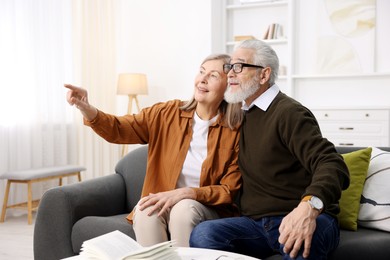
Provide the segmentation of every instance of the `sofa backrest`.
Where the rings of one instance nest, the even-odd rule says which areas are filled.
[[[123,177],[126,185],[126,192],[127,210],[131,211],[136,204],[140,198],[146,171],[148,145],[143,145],[130,152],[119,161],[116,166],[115,172]],[[336,149],[340,154],[347,153],[361,149],[366,148],[364,147],[337,146]],[[390,152],[390,147],[377,147],[379,148]]]
[[[121,159],[117,164],[115,168],[115,172],[123,177],[126,187],[126,192],[127,210],[130,212],[140,199],[146,170],[147,159],[148,145],[143,145],[130,152]]]
[[[340,154],[348,153],[351,152],[362,149],[367,148],[365,147],[361,147],[345,146],[337,146],[336,149]],[[378,147],[378,148],[383,150],[388,151],[390,152],[390,147]]]

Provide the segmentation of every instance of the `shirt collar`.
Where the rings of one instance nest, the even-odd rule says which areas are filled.
[[[272,102],[279,92],[280,91],[279,87],[275,84],[273,86],[268,89],[253,101],[249,106],[243,101],[242,109],[246,111],[250,110],[253,106],[256,106],[264,111],[266,111]]]

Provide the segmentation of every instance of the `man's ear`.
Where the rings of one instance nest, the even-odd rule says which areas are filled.
[[[264,84],[269,81],[271,72],[271,68],[270,67],[266,67],[262,69],[260,75],[260,84]]]

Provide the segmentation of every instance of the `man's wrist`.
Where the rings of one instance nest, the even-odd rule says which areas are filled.
[[[321,199],[315,196],[311,195],[308,195],[301,199],[302,202],[306,202],[314,209],[318,210],[320,214],[323,211],[324,205]]]

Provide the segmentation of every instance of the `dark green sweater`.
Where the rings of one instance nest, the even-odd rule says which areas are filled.
[[[335,215],[339,212],[338,202],[342,189],[346,189],[349,184],[349,173],[343,159],[336,151],[334,145],[322,136],[319,126],[313,114],[298,102],[284,94],[279,92],[266,111],[262,110],[255,106],[246,112],[245,120],[241,128],[239,160],[239,164],[243,179],[242,193],[240,202],[243,215],[256,219],[265,216],[285,215],[292,211],[299,203],[302,197],[306,195],[314,195],[320,198],[324,203],[326,212]]]

